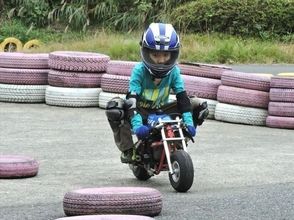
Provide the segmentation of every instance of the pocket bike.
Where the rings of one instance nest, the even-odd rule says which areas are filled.
[[[194,173],[193,163],[191,158],[187,151],[187,144],[190,139],[194,142],[193,138],[186,129],[183,121],[179,114],[152,114],[148,116],[147,124],[151,127],[150,135],[143,140],[139,140],[135,143],[134,150],[133,162],[128,165],[136,178],[140,180],[147,180],[151,177],[158,174],[162,171],[168,171],[170,183],[175,190],[179,192],[185,192],[189,190],[193,183]]]

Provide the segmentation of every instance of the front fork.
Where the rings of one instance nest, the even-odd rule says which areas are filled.
[[[177,116],[176,120],[173,120],[173,122],[177,122],[177,124],[176,125],[180,135],[180,137],[176,137],[174,136],[173,127],[172,129],[171,125],[163,126],[161,129],[161,134],[163,142],[164,149],[168,166],[170,174],[173,175],[174,173],[174,171],[172,167],[170,156],[171,149],[169,146],[168,141],[182,140],[182,144],[183,150],[187,152],[187,148],[185,140],[181,126],[181,121]],[[159,122],[162,123],[161,119],[159,119]]]

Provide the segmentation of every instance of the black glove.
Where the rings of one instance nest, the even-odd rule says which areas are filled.
[[[205,101],[201,103],[198,107],[193,110],[193,120],[195,126],[196,124],[200,126],[208,116],[209,114],[208,106],[206,101]]]

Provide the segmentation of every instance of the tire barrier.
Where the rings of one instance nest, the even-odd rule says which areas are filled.
[[[80,52],[70,51],[57,51],[49,54],[49,67],[52,69],[69,71],[86,72],[106,72],[107,64],[110,60],[109,56],[103,54],[95,53]]]
[[[0,101],[6,102],[25,103],[44,103],[45,101],[45,91],[47,87],[47,85],[24,85],[4,84],[0,84]]]
[[[188,95],[192,96],[194,95],[200,98],[204,98],[216,100],[217,98],[217,92],[218,88],[221,84],[221,80],[209,78],[199,77],[188,75],[184,75],[182,76],[185,83],[186,90]]]
[[[9,53],[1,52],[0,55],[1,59],[0,60],[0,67],[5,68],[9,68],[30,69],[49,69],[48,63],[49,55],[45,53],[37,53],[33,54],[25,53]]]
[[[266,119],[269,101],[269,92],[270,88],[271,74],[246,73],[233,71],[225,71],[220,79],[222,84],[219,88],[217,94],[217,99],[219,102],[217,105],[217,111],[216,109],[217,116],[215,116],[216,120],[243,124],[264,126]],[[227,109],[229,105],[232,106],[232,110]]]
[[[48,84],[48,54],[42,53],[31,54],[27,53],[20,53],[16,52],[12,53],[1,52],[0,55],[0,101],[9,102],[32,103],[38,103],[45,102],[45,90]]]
[[[4,179],[11,178],[20,178],[31,177],[36,176],[38,172],[39,166],[38,162],[34,159],[27,156],[15,155],[0,155],[0,178],[6,178]]]
[[[266,124],[268,127],[281,128],[294,129],[294,77],[288,74],[280,74],[271,78],[270,89],[270,94],[269,98],[270,98],[269,106],[268,111],[269,109],[269,116],[267,117]]]
[[[25,85],[47,85],[48,83],[48,69],[21,69],[5,68],[1,68],[0,66],[0,83],[10,84]]]
[[[106,73],[107,64],[110,60],[109,56],[103,54],[72,51],[57,51],[49,54],[49,65],[51,69],[48,75],[48,82],[50,86],[46,91],[46,104],[51,105],[73,107],[99,107],[99,97],[101,82],[101,78],[104,73]]]
[[[271,73],[270,75],[260,74],[246,74],[241,72],[225,71],[222,75],[221,79],[222,85],[242,88],[255,90],[266,91],[268,92],[270,89],[270,79]]]
[[[106,92],[121,93],[126,94],[128,91],[129,84],[130,78],[129,76],[121,75],[117,75],[103,74],[101,80],[101,86],[102,90]]]
[[[243,106],[262,108],[266,109],[268,108],[269,98],[269,93],[267,92],[256,90],[247,89],[229,86],[222,85],[218,87],[217,99],[218,101],[224,103],[233,104]]]
[[[281,117],[269,115],[266,119],[266,124],[268,127],[275,128],[290,129],[294,129],[294,117]]]
[[[271,78],[270,87],[273,88],[292,89],[294,89],[294,78],[290,77],[276,76]]]
[[[133,70],[134,66],[139,62],[124,61],[116,60],[112,60],[114,61],[109,61],[106,72],[109,74],[114,75],[120,75],[131,76],[132,68]]]
[[[49,54],[30,54],[17,52],[11,53],[0,52],[0,81],[2,94],[0,94],[0,101],[9,102],[39,102],[44,101],[50,105],[73,107],[96,107],[105,108],[107,102],[115,95],[124,97],[128,90],[128,86],[132,69],[139,62],[116,60],[112,60],[106,55],[97,53],[93,53],[69,51],[57,51]],[[196,96],[207,101],[210,112],[208,118],[214,119],[214,114],[217,103],[224,103],[246,107],[268,109],[273,116],[280,117],[292,117],[292,105],[286,103],[293,103],[294,83],[294,73],[279,73],[277,77],[266,73],[246,73],[234,71],[225,66],[196,63],[180,63],[179,66],[181,70],[182,77],[185,82],[187,94],[190,96]],[[39,93],[31,86],[44,85],[48,85],[51,87],[47,89],[48,98],[41,98]],[[89,99],[86,92],[82,92],[79,96],[75,89],[96,89],[95,96],[92,92]],[[73,90],[64,90],[71,87]],[[176,98],[170,95],[171,100]],[[59,87],[62,91],[58,90]]]
[[[215,113],[215,119],[221,121],[234,123],[251,125],[264,126],[265,126],[266,122],[266,118],[268,114],[267,110],[256,108],[234,105],[222,103],[219,102],[216,106]]]
[[[179,68],[181,69],[181,73],[185,75],[188,75],[202,77],[208,78],[221,79],[221,77],[224,71],[229,70],[232,68],[221,65],[214,65],[199,63],[188,62],[184,62],[179,64]]]
[[[154,219],[154,218],[146,216],[134,215],[114,215],[108,214],[110,215],[92,215],[80,216],[68,217],[55,219],[58,220],[150,220]]]
[[[88,188],[80,189],[69,192],[65,194],[63,201],[63,207],[64,211],[67,216],[84,215],[111,214],[116,214],[137,215],[156,216],[161,212],[162,208],[162,197],[161,193],[157,190],[152,188],[140,187],[103,187],[101,188]]]
[[[290,102],[294,103],[294,88],[271,88],[270,93],[270,99],[271,101],[284,102]]]
[[[97,88],[101,86],[101,80],[102,74],[96,73],[88,73],[74,72],[60,71],[51,69],[49,72],[48,77],[48,81],[50,86],[61,87],[83,88]]]
[[[37,48],[41,46],[41,42],[39,40],[35,39],[31,40],[30,40],[24,44],[23,49],[25,50],[29,50],[35,48]]]
[[[99,94],[102,90],[99,88],[70,88],[58,87],[48,86],[46,90],[45,96],[45,100],[46,104],[55,106],[72,107],[98,107],[99,105]]]
[[[8,37],[10,38],[3,39],[5,40],[1,43],[3,51],[6,52],[17,52],[22,50],[23,49],[23,45],[21,41],[19,39],[12,37]]]

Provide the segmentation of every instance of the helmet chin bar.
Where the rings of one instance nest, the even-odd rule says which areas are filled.
[[[155,73],[153,73],[157,71],[154,70],[154,72],[149,68],[145,65],[145,66],[149,72],[152,77],[155,78],[160,79],[164,78],[169,75],[171,71],[173,68],[168,71],[163,71]]]

